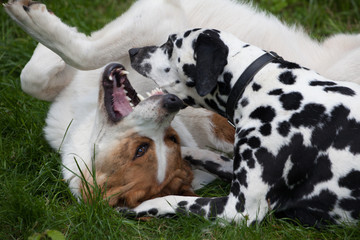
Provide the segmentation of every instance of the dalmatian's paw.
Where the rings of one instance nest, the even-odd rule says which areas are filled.
[[[196,197],[181,196],[169,195],[170,196],[161,197],[153,199],[148,200],[142,203],[138,206],[133,209],[123,208],[116,208],[117,211],[121,213],[124,217],[142,220],[148,220],[154,217],[173,217],[179,214],[186,214],[186,210],[183,205],[186,202],[193,202]]]
[[[136,212],[126,207],[118,207],[114,209],[116,210],[114,211],[116,211],[122,215],[124,217],[131,219],[135,219],[137,216]]]
[[[150,210],[142,211],[140,210],[138,211],[124,207],[119,207],[114,209],[121,214],[124,217],[131,219],[135,219],[143,221],[148,221],[152,219],[157,216],[158,210],[154,208],[148,209]]]

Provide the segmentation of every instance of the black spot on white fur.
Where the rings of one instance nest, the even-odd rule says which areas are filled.
[[[175,45],[179,48],[181,48],[183,40],[181,39],[177,39]]]
[[[300,106],[303,99],[303,97],[301,93],[297,92],[293,92],[289,93],[281,95],[280,100],[284,109],[287,110],[297,110]]]
[[[250,114],[250,118],[257,119],[264,123],[271,122],[275,116],[276,115],[275,110],[275,109],[269,106],[262,106],[257,108]]]
[[[247,98],[243,98],[240,103],[243,108],[247,106],[249,103],[248,99]]]
[[[270,123],[265,123],[267,124],[262,125],[259,130],[262,135],[265,136],[270,136],[271,134],[272,128]]]
[[[282,121],[284,122],[280,122],[277,129],[279,134],[284,137],[287,137],[290,131],[290,127],[291,127],[290,123],[286,121]]]
[[[183,99],[183,102],[189,106],[194,106],[195,104],[195,100],[191,97],[189,96],[185,99]]]
[[[187,76],[188,80],[186,83],[187,86],[190,87],[195,87],[196,71],[196,66],[193,64],[184,64],[183,67],[183,71],[186,76]]]
[[[218,85],[219,93],[222,95],[229,95],[231,90],[230,85],[230,83],[233,77],[232,73],[229,72],[225,72],[223,75],[223,82],[219,82]]]
[[[324,106],[320,104],[310,103],[306,105],[305,105],[302,111],[299,112],[292,115],[289,122],[295,127],[297,128],[301,126],[310,127],[314,126],[319,123],[321,123],[324,119],[324,114],[325,110],[326,110]]]
[[[253,91],[257,91],[261,89],[261,86],[259,84],[255,83],[253,83],[252,87]]]
[[[329,92],[339,93],[340,94],[350,96],[354,96],[355,94],[355,93],[351,88],[340,86],[336,86],[334,87],[326,87],[325,86],[324,91]]]
[[[185,37],[183,38],[186,38],[190,35],[191,31],[192,30],[189,30],[185,32],[183,36]]]
[[[270,95],[274,95],[275,96],[283,94],[283,90],[281,89],[273,89],[275,90],[271,90],[268,94]]]
[[[324,81],[314,80],[310,82],[310,86],[332,86],[336,85],[336,83],[331,81]]]
[[[290,85],[295,83],[296,81],[296,75],[295,77],[291,71],[286,71],[281,74],[280,73],[279,80],[279,81],[283,83],[283,84]]]
[[[279,68],[283,69],[287,69],[291,70],[295,69],[299,69],[302,67],[299,64],[287,61],[281,60],[274,60],[276,61],[272,61],[279,64]]]

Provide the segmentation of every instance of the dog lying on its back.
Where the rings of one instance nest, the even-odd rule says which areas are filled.
[[[360,86],[354,83],[333,81],[323,77],[313,71],[252,46],[227,33],[209,29],[193,29],[183,33],[170,35],[168,41],[159,47],[154,46],[132,49],[129,52],[133,68],[145,76],[152,79],[165,90],[179,96],[183,101],[192,106],[206,108],[227,117],[236,127],[234,150],[234,165],[231,192],[227,197],[209,198],[172,196],[150,200],[134,209],[138,215],[165,215],[185,210],[211,218],[220,217],[238,222],[248,218],[248,223],[262,220],[267,212],[273,209],[276,215],[299,219],[303,224],[354,222],[360,218],[360,112]]]
[[[69,111],[74,111],[74,120],[70,123],[61,151],[64,166],[63,170],[64,178],[68,180],[69,186],[75,196],[91,201],[93,188],[87,184],[94,185],[94,178],[111,206],[121,206],[134,207],[147,199],[170,194],[195,195],[191,186],[193,175],[191,168],[182,158],[181,153],[180,140],[176,132],[170,125],[175,115],[183,105],[182,101],[173,95],[165,94],[159,92],[145,100],[141,101],[127,78],[127,73],[122,65],[114,63],[105,67],[102,77],[96,81],[88,82],[74,81],[59,94],[58,101],[52,107],[48,121],[52,122],[65,121]],[[54,130],[47,126],[48,131]]]

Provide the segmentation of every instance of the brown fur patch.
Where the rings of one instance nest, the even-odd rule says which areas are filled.
[[[109,152],[100,159],[96,159],[96,170],[97,184],[104,190],[104,198],[109,198],[109,205],[114,206],[120,206],[135,207],[144,201],[153,198],[172,194],[181,195],[195,195],[191,187],[193,176],[190,166],[181,158],[181,149],[179,144],[180,140],[176,133],[172,128],[168,128],[164,134],[164,142],[168,148],[166,176],[163,182],[159,183],[157,179],[157,173],[158,165],[155,142],[149,138],[141,136],[137,134],[132,134],[122,139],[114,146],[109,146]],[[147,149],[145,153],[138,157],[136,155],[138,148],[147,144]],[[82,187],[83,193],[83,198],[90,200],[83,185]],[[92,180],[88,173],[87,180],[91,184]]]
[[[212,114],[211,119],[212,125],[213,123],[213,128],[212,130],[215,136],[220,139],[232,144],[234,143],[235,129],[228,123],[227,119],[217,114]]]

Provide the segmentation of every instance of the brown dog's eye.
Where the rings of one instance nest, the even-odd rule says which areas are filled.
[[[150,144],[145,143],[143,144],[141,144],[137,149],[134,157],[134,161],[137,158],[141,157],[147,152],[149,145]]]
[[[168,138],[173,142],[177,144],[178,142],[178,141],[175,135],[173,135]]]

